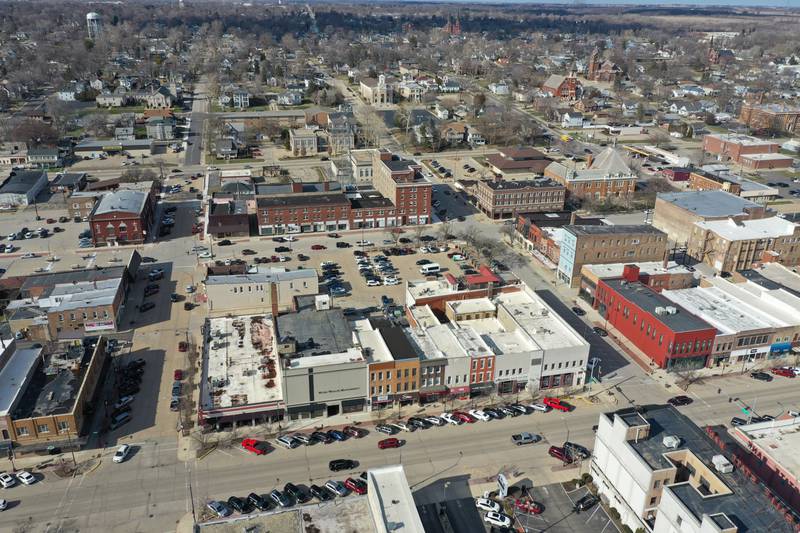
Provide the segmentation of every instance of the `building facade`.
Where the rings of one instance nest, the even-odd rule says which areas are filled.
[[[558,162],[552,162],[544,169],[544,176],[554,180],[567,188],[570,196],[586,200],[610,200],[614,199],[624,201],[632,199],[636,186],[637,177],[620,155],[614,148],[609,147],[588,164],[585,169],[575,169]]]
[[[549,179],[541,179],[539,180],[510,181],[502,180],[482,180],[478,182],[475,193],[479,209],[490,218],[494,219],[514,217],[520,213],[550,211],[559,211],[563,209],[567,190],[561,185]]]
[[[569,225],[564,227],[557,270],[557,279],[574,287],[579,284],[581,267],[586,264],[603,264],[625,262],[646,262],[663,260],[667,251],[667,235],[650,225],[623,225],[603,226]]]
[[[295,298],[301,296],[315,295],[319,293],[318,279],[315,269],[302,269],[294,271],[261,273],[224,276],[209,276],[204,283],[210,315],[231,314],[242,314],[258,312],[268,309],[275,315],[295,309]]]
[[[739,121],[754,130],[771,130],[782,131],[791,133],[800,129],[800,109],[780,104],[770,104],[744,103],[740,110]]]
[[[144,243],[153,224],[154,214],[154,202],[152,194],[148,192],[128,190],[117,190],[103,196],[96,204],[90,216],[90,226],[93,242],[96,245],[140,244]]]

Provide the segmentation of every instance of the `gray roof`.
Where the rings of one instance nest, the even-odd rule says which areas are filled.
[[[702,217],[724,217],[744,214],[748,210],[762,207],[761,205],[733,194],[720,190],[707,190],[703,191],[696,191],[658,194],[658,199],[672,204],[680,208]]]
[[[595,158],[589,168],[592,170],[601,170],[610,174],[622,174],[624,175],[631,174],[631,170],[618,151],[611,147],[608,147]]]
[[[41,170],[24,170],[20,171],[13,171],[0,187],[0,194],[27,194],[42,177],[45,172]]]
[[[109,193],[103,196],[98,203],[92,215],[97,215],[115,212],[128,212],[140,214],[143,210],[148,198],[148,194],[140,191],[122,189],[117,191]]]
[[[717,329],[705,321],[691,314],[685,309],[659,293],[639,282],[629,282],[621,278],[604,280],[609,287],[630,302],[651,315],[653,319],[657,320],[675,332],[687,332],[708,329]],[[656,315],[654,310],[658,307],[670,307],[676,308],[678,313],[670,314]]]
[[[768,495],[760,484],[752,482],[740,468],[735,468],[729,473],[722,473],[715,470],[711,461],[714,456],[721,454],[732,462],[732,449],[739,447],[721,426],[714,428],[726,445],[724,451],[698,426],[672,406],[658,405],[643,406],[642,415],[650,426],[649,437],[627,442],[652,469],[673,467],[674,463],[667,460],[663,455],[670,451],[663,446],[663,437],[676,436],[682,440],[678,450],[688,449],[704,463],[733,492],[704,497],[688,483],[673,484],[668,488],[698,520],[707,513],[717,524],[730,522],[718,516],[722,513],[738,526],[740,532],[789,532],[794,531],[791,525],[771,502]],[[633,424],[637,423],[636,418],[624,416],[624,411],[617,413],[627,422],[629,418]],[[614,413],[606,413],[607,418],[613,419]]]
[[[644,224],[636,225],[572,225],[564,226],[566,230],[576,235],[623,234],[644,234],[646,233],[667,235],[660,230],[650,225]]]
[[[353,346],[352,330],[344,316],[342,309],[335,309],[316,311],[313,306],[309,306],[301,309],[295,313],[282,314],[277,317],[277,331],[280,338],[292,337],[297,341],[297,354],[308,355],[320,355],[326,353],[342,353]]]

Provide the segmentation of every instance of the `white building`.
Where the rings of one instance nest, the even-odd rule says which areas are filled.
[[[731,464],[725,454],[708,434],[671,406],[648,406],[640,412],[630,409],[601,415],[598,423],[590,467],[590,472],[602,500],[619,512],[621,522],[632,530],[656,533],[686,533],[789,532],[794,530],[771,502],[764,489]]]
[[[315,295],[319,293],[317,272],[313,269],[300,269],[302,270],[261,272],[250,274],[208,276],[205,283],[209,312],[215,315],[232,313],[236,314],[249,312],[270,311],[275,314],[295,309],[294,299],[299,296]]]
[[[37,196],[48,184],[47,172],[43,170],[36,170],[24,171],[18,170],[12,172],[4,181],[0,187],[0,205],[11,206],[26,206],[34,203]]]
[[[391,465],[367,470],[368,497],[370,509],[375,525],[375,533],[425,533],[425,531],[408,484],[402,465]]]

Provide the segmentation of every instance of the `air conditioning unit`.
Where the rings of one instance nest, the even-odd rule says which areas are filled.
[[[666,309],[664,307],[660,306],[659,306],[654,309],[655,314],[660,316],[665,314],[666,313]]]
[[[665,436],[662,441],[663,446],[670,449],[676,449],[680,446],[681,442],[680,438],[676,436]]]
[[[672,306],[667,306],[666,308],[666,312],[671,315],[677,314],[678,311],[676,307]]]
[[[716,470],[721,473],[731,473],[733,470],[733,466],[723,455],[719,454],[712,457],[712,462],[714,465]]]

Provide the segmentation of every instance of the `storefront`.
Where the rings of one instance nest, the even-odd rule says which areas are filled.
[[[362,398],[357,399],[344,400],[341,402],[342,408],[342,413],[345,413],[363,412],[365,408],[366,400]]]
[[[446,397],[448,393],[448,387],[441,385],[440,386],[436,386],[424,388],[419,391],[419,403],[423,405],[429,403],[440,401],[441,398]]]
[[[497,393],[501,395],[508,394],[515,394],[524,391],[527,384],[527,380],[524,381],[512,380],[497,382]]]
[[[770,351],[769,358],[771,359],[781,357],[789,353],[792,349],[792,342],[778,342],[780,343],[775,343],[770,346]]]
[[[487,382],[471,384],[469,394],[471,398],[488,395],[494,392],[496,387],[494,382],[490,381],[491,382]]]
[[[449,399],[468,399],[470,395],[470,385],[464,385],[466,386],[454,387],[449,388]]]
[[[418,393],[405,393],[396,398],[401,406],[407,406],[417,401]]]
[[[370,405],[372,410],[378,410],[382,409],[391,408],[394,401],[394,395],[381,395],[371,397]]]
[[[742,362],[750,362],[766,358],[770,350],[770,346],[762,346],[758,347],[732,351],[730,358],[731,363]]]

